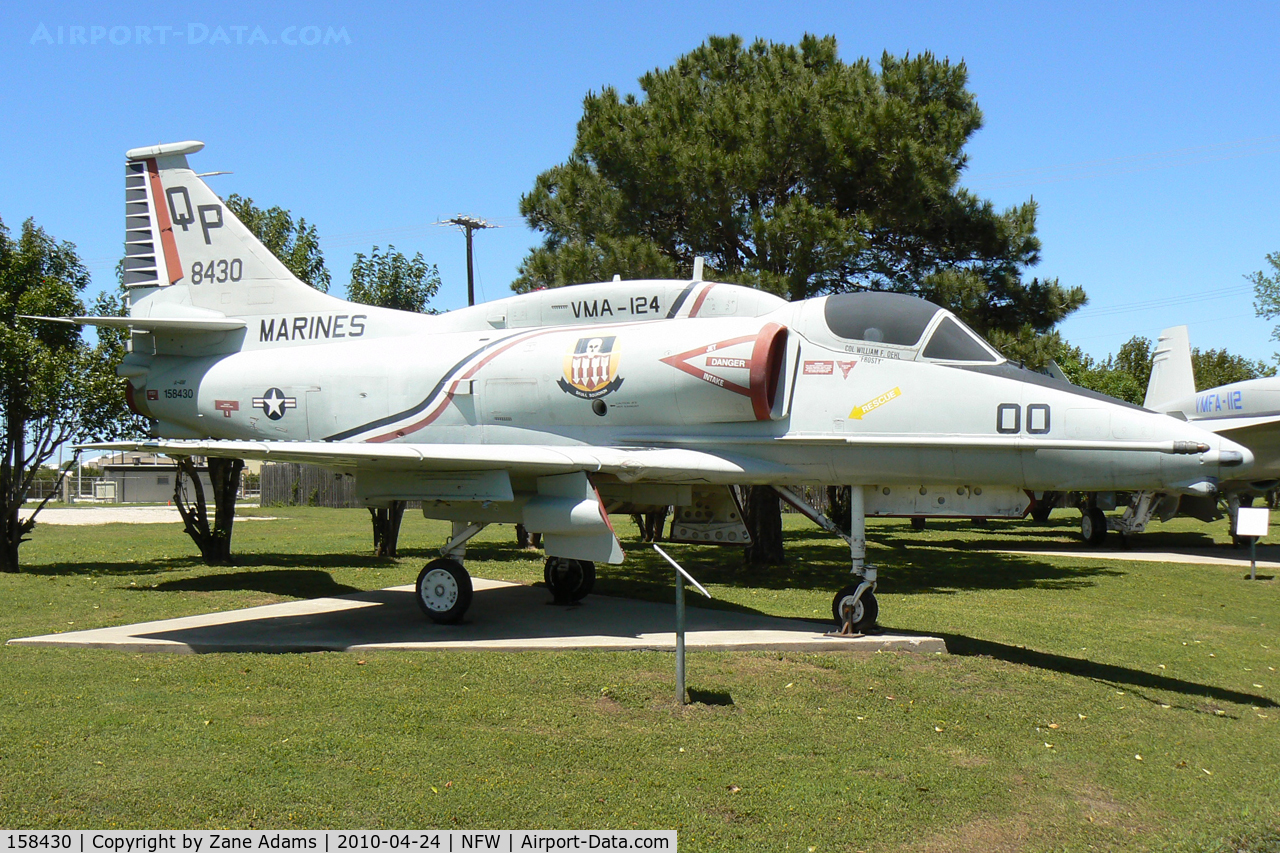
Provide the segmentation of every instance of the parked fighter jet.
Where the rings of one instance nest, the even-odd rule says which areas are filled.
[[[1280,479],[1280,377],[1265,377],[1234,383],[1197,392],[1186,325],[1164,330],[1157,341],[1144,407],[1196,424],[1244,445],[1254,454],[1255,460],[1246,477],[1234,477],[1222,485],[1227,489],[1250,488],[1260,492],[1274,489]]]
[[[1092,544],[1099,544],[1109,529],[1126,534],[1142,533],[1153,516],[1166,520],[1180,514],[1208,521],[1221,517],[1219,498],[1225,496],[1234,531],[1235,511],[1242,501],[1280,486],[1280,377],[1267,377],[1238,382],[1197,392],[1186,325],[1163,330],[1157,341],[1144,407],[1202,427],[1246,447],[1254,455],[1254,465],[1219,482],[1217,492],[1202,496],[1187,496],[1176,493],[1136,492],[1122,515],[1107,517],[1098,506],[1085,507],[1081,535]]]
[[[252,236],[186,163],[203,143],[186,141],[127,152],[125,282],[131,294],[128,318],[74,318],[74,322],[131,328],[133,349],[122,366],[133,407],[153,421],[155,440],[101,446],[142,448],[163,453],[315,463],[355,476],[357,493],[368,506],[420,499],[425,516],[454,521],[454,536],[417,579],[418,600],[431,620],[459,621],[471,601],[471,580],[462,563],[466,541],[487,523],[519,523],[544,536],[548,583],[576,599],[590,590],[595,561],[620,562],[624,556],[608,515],[661,504],[677,506],[676,530],[689,541],[742,544],[746,537],[729,485],[853,484],[851,556],[856,582],[837,593],[832,614],[856,628],[874,623],[876,571],[865,564],[864,518],[868,506],[895,498],[938,506],[1031,489],[1203,491],[1251,462],[1250,451],[1193,425],[1141,410],[1013,366],[948,311],[909,295],[875,292],[848,293],[790,303],[753,289],[700,281],[617,281],[530,293],[432,317],[352,304],[304,286]]]

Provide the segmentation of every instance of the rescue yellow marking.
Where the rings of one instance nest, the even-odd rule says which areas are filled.
[[[902,394],[900,387],[896,387],[891,390],[872,399],[854,408],[850,413],[849,419],[861,420],[868,413],[878,408],[888,402],[900,396]]]

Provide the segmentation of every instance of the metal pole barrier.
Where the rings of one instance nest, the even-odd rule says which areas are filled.
[[[677,699],[679,704],[686,704],[685,669],[685,615],[684,580],[688,579],[694,586],[708,598],[711,598],[709,592],[690,575],[672,558],[655,543],[653,549],[676,569],[676,665]]]
[[[675,578],[676,584],[676,676],[677,698],[678,704],[686,704],[685,657],[685,608],[684,579],[678,571]]]

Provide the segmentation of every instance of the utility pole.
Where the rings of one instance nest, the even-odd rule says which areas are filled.
[[[439,224],[449,224],[456,225],[465,232],[466,240],[467,273],[468,291],[468,305],[475,305],[473,262],[473,231],[497,227],[480,218],[466,215],[459,215]]]

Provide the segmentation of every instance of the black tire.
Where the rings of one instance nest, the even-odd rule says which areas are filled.
[[[878,602],[872,590],[867,590],[854,606],[853,619],[853,630],[864,633],[876,624],[878,616]],[[832,603],[832,614],[838,630],[843,628],[844,622],[842,610],[845,599],[850,599],[856,592],[858,584],[843,587],[835,596]]]
[[[596,573],[593,562],[549,556],[544,565],[544,581],[558,604],[567,604],[579,602],[590,593],[594,585]]]
[[[1107,531],[1107,517],[1098,507],[1087,507],[1082,510],[1081,525],[1081,536],[1087,545],[1096,547],[1101,545],[1105,542]]]
[[[429,562],[419,574],[416,585],[416,596],[419,606],[432,621],[442,624],[453,624],[459,622],[469,607],[474,592],[469,574],[461,564],[451,559],[441,558]]]
[[[912,516],[910,520],[912,529],[916,531],[922,531],[926,529],[926,518],[923,516]]]

